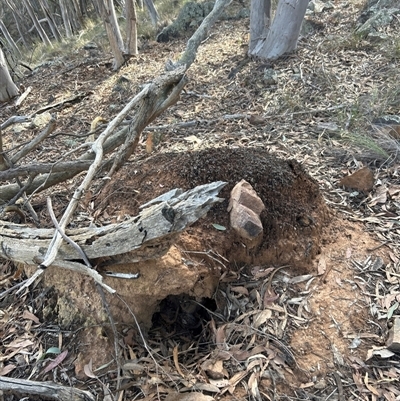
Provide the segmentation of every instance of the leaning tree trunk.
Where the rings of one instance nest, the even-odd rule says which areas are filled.
[[[27,11],[38,33],[41,38],[43,43],[48,46],[52,47],[52,44],[46,33],[40,24],[40,23],[30,3],[30,0],[24,0],[24,4]]]
[[[253,42],[249,47],[249,55],[268,60],[273,60],[278,58],[284,54],[291,52],[296,49],[301,26],[309,1],[310,0],[280,0],[271,26],[266,25],[260,37],[257,42]],[[253,18],[251,24],[256,34],[260,34],[260,27],[264,22],[264,18],[266,14],[263,0],[254,0],[252,3],[252,9],[251,14]]]
[[[4,56],[2,49],[0,47],[0,102],[5,102],[10,100],[14,97],[18,95],[19,91],[17,86],[13,82],[8,69]]]
[[[10,48],[12,49],[16,56],[21,56],[21,53],[17,45],[13,39],[7,28],[1,19],[0,20],[0,30],[4,36]]]
[[[148,11],[153,25],[156,26],[159,19],[159,15],[157,10],[154,4],[153,0],[144,0],[144,2]]]

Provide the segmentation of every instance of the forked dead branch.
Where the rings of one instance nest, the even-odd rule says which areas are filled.
[[[55,121],[51,120],[48,126],[33,143],[27,145],[15,155],[7,156],[9,168],[1,173],[0,179],[5,180],[12,178],[17,178],[17,183],[4,185],[0,189],[0,201],[5,205],[15,202],[22,194],[31,195],[65,181],[86,170],[86,175],[81,183],[76,189],[59,223],[61,230],[65,230],[73,218],[74,213],[84,193],[89,190],[94,178],[98,177],[99,173],[106,173],[106,179],[110,179],[115,172],[119,170],[134,152],[144,129],[169,107],[178,101],[181,92],[187,81],[185,73],[195,59],[197,49],[224,8],[231,1],[227,0],[218,0],[215,5],[213,11],[206,18],[189,41],[185,52],[177,63],[168,62],[167,72],[161,75],[142,89],[108,125],[106,129],[100,134],[89,150],[77,158],[76,162],[70,162],[63,159],[51,166],[45,165],[14,166],[16,162],[37,146],[55,127]],[[13,252],[3,252],[3,256],[9,259],[29,263],[37,263],[44,267],[51,265],[56,259],[63,239],[60,233],[56,230],[45,255],[28,256],[21,253],[19,257]],[[128,114],[136,107],[136,114],[127,127],[117,130]],[[98,256],[102,253],[97,250],[93,254],[89,252],[88,257]],[[25,182],[18,180],[22,175],[29,175]],[[61,170],[59,163],[65,168],[68,162],[68,169]],[[112,156],[107,157],[111,152],[115,152]]]

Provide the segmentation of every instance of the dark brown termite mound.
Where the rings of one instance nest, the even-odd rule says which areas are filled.
[[[99,206],[106,209],[108,214],[135,215],[139,206],[154,197],[170,189],[178,187],[188,189],[203,184],[219,180],[229,182],[220,194],[225,200],[212,208],[205,218],[195,224],[181,236],[179,243],[187,251],[215,251],[233,264],[272,264],[276,265],[291,264],[296,270],[307,271],[310,267],[310,261],[319,251],[322,229],[329,221],[329,213],[317,184],[303,169],[299,163],[293,160],[282,160],[265,150],[257,148],[211,148],[195,152],[159,154],[149,158],[137,165],[127,166],[121,174],[121,179],[111,183],[97,200]],[[264,231],[263,241],[259,247],[248,249],[229,227],[229,215],[227,211],[230,191],[242,178],[250,183],[264,203],[265,209],[261,215]],[[217,224],[227,228],[227,231],[217,231],[212,224]]]
[[[165,305],[175,304],[175,297],[187,296],[196,302],[205,299],[212,300],[221,274],[244,267],[250,272],[253,266],[266,267],[288,265],[294,270],[306,273],[312,269],[311,261],[319,252],[322,232],[329,219],[329,213],[316,182],[307,175],[300,164],[293,160],[282,160],[262,149],[252,148],[213,148],[195,152],[158,154],[126,165],[93,201],[99,224],[123,219],[126,215],[135,216],[139,211],[139,206],[174,188],[188,189],[215,181],[224,181],[228,183],[219,196],[225,199],[212,208],[204,218],[198,221],[180,235],[167,253],[157,259],[143,260],[129,260],[126,255],[108,260],[92,260],[100,273],[113,272],[139,274],[135,281],[106,276],[103,281],[117,291],[118,297],[108,294],[107,299],[114,320],[119,324],[134,324],[133,314],[144,329],[149,329],[154,322],[153,315],[160,310],[163,317]],[[49,267],[45,274],[45,284],[56,288],[59,295],[55,308],[62,326],[69,326],[77,322],[82,325],[89,326],[107,322],[101,300],[91,279],[69,271]],[[261,244],[254,248],[248,248],[229,225],[228,203],[231,190],[242,178],[250,183],[264,203],[265,209],[261,214],[264,232]],[[80,372],[90,356],[97,365],[105,362],[104,356],[97,356],[87,350],[78,359],[76,372]],[[93,344],[104,343],[103,336],[88,329],[84,332]]]

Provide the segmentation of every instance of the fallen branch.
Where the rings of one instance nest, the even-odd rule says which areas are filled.
[[[1,390],[7,393],[25,395],[35,395],[51,399],[62,401],[95,401],[95,397],[90,392],[49,382],[41,382],[28,380],[8,378],[6,377],[0,377],[0,390]]]
[[[178,234],[206,214],[213,204],[222,201],[218,196],[219,191],[225,186],[224,182],[219,181],[210,184],[202,185],[185,192],[173,190],[151,201],[137,216],[118,224],[113,224],[103,227],[93,227],[70,230],[65,230],[65,234],[81,248],[89,260],[105,257],[113,257],[118,260],[128,254],[130,262],[157,258],[166,253]],[[54,235],[54,229],[34,229],[0,220],[0,257],[29,265],[43,264],[47,257],[44,253]],[[92,277],[109,292],[114,291],[102,283],[102,277],[97,271],[87,268],[84,264],[76,261],[82,260],[82,256],[76,248],[65,242],[61,246],[52,264],[59,267],[73,270]],[[44,272],[40,267],[35,274],[34,279],[38,277]],[[29,280],[21,290],[29,285],[34,280]]]

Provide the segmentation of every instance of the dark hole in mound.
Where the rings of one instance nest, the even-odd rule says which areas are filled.
[[[169,338],[174,337],[194,340],[198,340],[205,335],[206,330],[207,332],[208,323],[211,319],[210,312],[215,311],[216,307],[215,301],[209,298],[205,298],[199,302],[193,298],[185,294],[179,295],[171,295],[162,300],[159,306],[159,311],[154,314],[152,320],[152,327],[150,332],[154,334],[158,333],[162,338]]]

